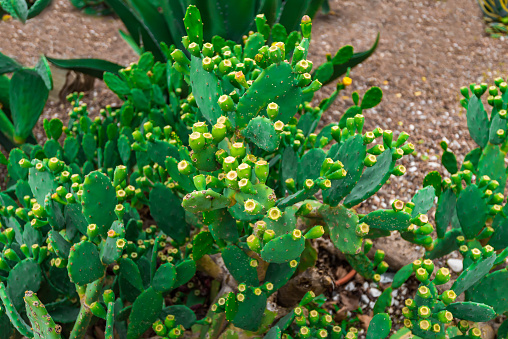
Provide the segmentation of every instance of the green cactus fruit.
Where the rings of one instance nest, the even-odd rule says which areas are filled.
[[[174,266],[170,263],[165,263],[158,268],[153,278],[151,286],[152,286],[154,290],[160,293],[165,293],[171,291],[173,287],[176,280],[177,271]]]
[[[348,209],[341,205],[337,207],[330,207],[327,205],[322,205],[319,210],[329,230],[330,238],[334,244],[342,253],[355,254],[360,252],[363,240],[356,232],[359,219],[353,210]]]
[[[27,325],[14,306],[4,285],[1,281],[0,283],[0,298],[2,301],[5,308],[5,313],[9,319],[12,325],[23,335],[30,338],[34,338],[34,334],[30,326]]]
[[[244,293],[237,294],[238,306],[238,310],[232,323],[237,327],[250,331],[256,331],[261,324],[262,318],[266,308],[267,300],[267,294],[261,290],[262,289],[249,287]]]
[[[223,240],[231,242],[236,242],[239,237],[238,230],[235,219],[231,215],[227,210],[228,209],[223,208],[207,212],[203,212],[203,219],[205,224],[209,225],[209,229],[214,239],[217,241]]]
[[[246,128],[242,130],[242,134],[251,142],[261,149],[268,152],[273,152],[277,150],[279,146],[280,141],[280,137],[275,129],[273,122],[267,118],[263,117],[256,117],[250,120]]]
[[[123,250],[126,244],[125,237],[126,232],[123,224],[117,220],[113,222],[107,237],[106,241],[102,244],[102,248],[100,250],[100,258],[103,263],[107,265],[113,264],[115,262],[119,259],[123,252]]]
[[[27,314],[31,322],[34,333],[34,337],[38,339],[54,339],[61,338],[60,334],[62,330],[61,325],[56,325],[43,304],[42,304],[37,296],[34,292],[30,291],[26,291],[24,297]]]
[[[197,261],[205,255],[211,253],[212,249],[213,249],[214,239],[211,232],[202,231],[195,235],[192,242],[193,247],[192,245],[193,260]]]
[[[475,185],[469,185],[463,190],[462,190],[457,200],[456,208],[458,217],[464,236],[468,239],[473,239],[481,230],[484,226],[488,216],[488,208],[486,202],[483,198],[483,192]]]
[[[487,305],[475,302],[458,302],[450,304],[446,308],[446,310],[452,313],[454,317],[460,319],[475,322],[486,322],[492,319],[496,316],[496,313],[492,307]]]
[[[341,180],[332,181],[332,186],[330,189],[323,191],[323,198],[324,202],[332,206],[336,206],[340,201],[350,193],[358,182],[362,174],[363,164],[366,154],[366,147],[363,142],[363,138],[360,134],[349,138],[341,146],[336,156],[331,159],[341,161],[347,173],[345,178]]]
[[[76,244],[71,247],[67,268],[71,281],[80,286],[86,285],[102,277],[105,273],[105,268],[100,259],[99,252],[96,245],[87,241],[83,241]]]
[[[126,258],[121,260],[120,264],[119,279],[118,277],[119,282],[120,294],[121,299],[131,302],[134,302],[139,295],[144,289],[143,282],[140,271],[137,265],[130,259]]]
[[[234,244],[231,244],[226,247],[221,249],[222,257],[226,266],[228,270],[238,283],[245,283],[250,286],[255,286],[259,285],[259,281],[257,271],[257,267],[258,261],[248,256],[244,251]]]
[[[506,296],[508,284],[507,285],[508,277],[508,270],[503,269],[491,273],[485,276],[480,282],[469,289],[466,294],[468,300],[480,303],[483,303],[493,307],[497,314],[502,314],[508,310],[508,304],[506,301]]]
[[[507,178],[505,162],[504,161],[505,157],[505,153],[501,150],[499,146],[495,145],[488,144],[482,152],[478,162],[478,177],[481,177],[485,175],[489,176],[491,180],[495,180],[500,184],[496,189],[492,190],[494,194],[497,193],[504,193],[504,188],[506,184]]]
[[[83,213],[89,224],[96,224],[102,237],[106,237],[106,234],[112,224],[117,218],[114,211],[117,204],[118,204],[115,190],[109,178],[104,174],[95,170],[85,177],[83,186],[82,205]]]
[[[149,200],[150,204],[150,211],[159,228],[167,235],[180,244],[184,243],[190,232],[190,227],[185,220],[185,210],[182,208],[180,200],[172,191],[172,190],[163,184],[157,183],[150,192]]]
[[[105,339],[113,339],[114,337],[114,332],[115,312],[114,307],[115,303],[110,301],[107,305],[106,325],[105,328]]]
[[[195,191],[186,195],[183,200],[182,205],[186,210],[192,213],[205,212],[211,211],[224,208],[230,206],[231,200],[224,196],[210,189],[202,191]]]
[[[380,296],[378,298],[374,306],[373,311],[374,315],[382,313],[384,313],[389,306],[390,308],[392,301],[392,297],[391,293],[393,292],[393,287],[388,287],[388,288],[384,290]]]
[[[347,207],[351,207],[356,205],[365,200],[377,192],[386,182],[390,176],[396,162],[392,160],[392,149],[387,149],[382,154],[377,157],[377,161],[375,165],[366,169],[350,193],[345,199],[344,204]]]
[[[453,291],[458,295],[462,293],[467,290],[487,274],[493,266],[496,258],[494,253],[493,255],[484,259],[478,261],[474,263],[465,269],[455,281],[452,287]]]
[[[268,262],[273,263],[281,263],[288,262],[295,259],[299,258],[305,247],[305,240],[300,231],[295,229],[292,234],[285,234],[271,240],[266,244],[264,246],[261,252],[262,259]]]
[[[236,117],[235,122],[237,127],[241,129],[247,126],[248,123],[266,109],[267,105],[274,102],[280,107],[279,112],[278,119],[284,123],[288,123],[290,118],[294,116],[302,100],[302,89],[296,85],[296,77],[290,65],[285,62],[278,64],[274,63],[265,69],[252,84],[239,101],[236,112]]]
[[[399,231],[406,230],[411,224],[411,216],[407,213],[400,211],[397,212],[393,210],[378,210],[368,214],[361,219],[359,223],[366,223],[369,227],[383,230],[394,231],[398,230]]]
[[[29,172],[28,181],[32,191],[34,197],[41,206],[44,206],[44,201],[48,193],[54,193],[59,184],[56,181],[55,175],[45,166],[40,162],[34,167],[30,168]],[[39,171],[36,167],[38,166],[43,170]]]
[[[214,74],[203,69],[202,63],[202,59],[191,56],[191,66],[190,80],[196,102],[201,112],[211,125],[214,125],[222,114],[222,111],[218,103],[219,98],[223,93],[220,84],[220,79]]]
[[[178,167],[178,162],[176,159],[172,158],[167,158],[165,162],[166,170],[167,168],[168,173],[173,180],[187,192],[191,192],[195,190],[195,187],[191,178],[188,176],[183,175],[179,172]]]
[[[7,292],[17,310],[21,309],[23,305],[23,295],[26,290],[38,291],[41,285],[43,279],[41,269],[35,260],[31,258],[27,258],[16,264],[10,271],[7,280]]]
[[[457,199],[455,194],[451,188],[446,188],[441,194],[438,200],[436,211],[436,231],[439,238],[443,238],[449,225],[451,222],[453,217],[456,212],[456,205]]]
[[[467,123],[470,134],[473,140],[482,148],[486,148],[489,138],[489,132],[490,124],[487,113],[480,99],[476,96],[472,96],[468,101],[467,112]]]
[[[185,284],[193,278],[196,273],[196,265],[195,261],[189,259],[181,262],[175,267],[176,271],[176,275],[175,279],[174,288],[180,287],[181,286]]]
[[[152,286],[139,295],[134,302],[129,318],[129,325],[127,333],[127,339],[138,339],[144,332],[150,328],[152,324],[156,321],[163,308],[164,299],[161,292],[157,292]]]
[[[317,166],[317,164],[322,164],[326,157],[326,153],[322,149],[318,148],[313,148],[304,154],[300,161],[298,165],[298,176],[297,187],[300,189],[304,188],[305,180],[309,179],[313,180],[317,179],[320,175],[320,166]]]
[[[436,196],[434,186],[427,186],[417,192],[411,201],[416,205],[412,210],[411,217],[415,217],[419,214],[425,214],[432,208],[434,204],[434,200]]]
[[[502,143],[505,139],[506,137],[507,127],[508,127],[505,119],[501,118],[497,111],[498,110],[493,110],[491,114],[491,121],[489,133],[489,143],[494,145],[498,145]],[[503,132],[502,136],[498,135],[498,134],[499,129]]]
[[[390,333],[392,323],[388,314],[384,313],[380,313],[375,315],[370,322],[368,330],[366,335],[366,339],[379,339],[386,338]]]
[[[161,166],[165,166],[165,161],[167,157],[171,157],[179,160],[180,158],[178,150],[178,147],[164,140],[152,140],[147,143],[147,153],[150,159]]]
[[[57,231],[51,230],[48,234],[48,239],[55,252],[59,258],[64,259],[68,259],[70,251],[71,245],[68,241],[63,238]]]
[[[273,284],[273,289],[268,293],[272,293],[276,291],[286,284],[291,278],[295,272],[299,264],[299,257],[287,263],[270,263],[266,271],[265,279],[265,283],[269,282]]]

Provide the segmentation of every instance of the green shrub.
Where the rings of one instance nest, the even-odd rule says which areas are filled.
[[[51,2],[51,0],[37,0],[33,1],[23,0],[2,0],[0,3],[0,15],[4,15],[6,13],[16,19],[24,23],[29,19],[31,19],[41,13]]]

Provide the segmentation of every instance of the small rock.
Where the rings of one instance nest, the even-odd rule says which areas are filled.
[[[370,299],[364,294],[362,294],[361,299],[361,300],[363,303],[368,305],[370,301]]]
[[[353,291],[355,288],[355,283],[352,281],[346,285],[345,290],[348,291]]]
[[[375,288],[371,288],[370,291],[370,293],[374,298],[378,298],[382,293],[381,291]]]
[[[457,273],[462,271],[463,269],[463,264],[462,260],[458,259],[448,259],[447,261],[447,265],[449,266],[452,271],[457,272]]]

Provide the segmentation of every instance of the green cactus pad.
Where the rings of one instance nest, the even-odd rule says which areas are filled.
[[[393,287],[388,287],[388,288],[384,290],[380,296],[378,298],[374,306],[373,311],[374,315],[382,313],[384,313],[389,306],[390,308],[392,301],[392,297],[391,293],[393,292]]]
[[[51,198],[51,193],[48,193],[45,199],[44,204],[44,208],[46,212],[48,221],[51,227],[55,230],[59,231],[63,230],[66,226],[62,208],[64,206]]]
[[[413,271],[413,267],[412,263],[411,263],[404,266],[400,269],[398,270],[393,279],[392,285],[391,287],[395,289],[397,289],[401,287],[409,278],[412,275]]]
[[[241,192],[236,192],[234,199],[237,203],[228,210],[236,220],[245,221],[249,221],[259,219],[264,213],[260,213],[255,215],[248,214],[245,210],[244,205],[245,201],[249,199],[253,199],[259,202],[264,207],[265,211],[275,206],[275,196],[274,192],[271,188],[266,185],[259,183],[261,184],[252,185],[257,192],[257,194],[249,194]],[[227,189],[225,194],[229,197],[232,192],[232,190]]]
[[[489,257],[478,261],[474,263],[465,269],[456,280],[453,285],[452,288],[457,295],[459,295],[468,289],[485,276],[490,270],[493,267],[496,257],[495,253]]]
[[[30,291],[25,291],[24,298],[27,314],[29,318],[32,325],[32,329],[34,330],[34,337],[37,339],[56,339],[61,338],[61,327],[55,324],[55,323],[44,306],[34,292]]]
[[[497,314],[502,314],[508,311],[508,304],[507,300],[508,290],[508,270],[503,268],[502,270],[496,271],[487,275],[477,284],[468,290],[466,294],[468,300],[489,305],[493,307]]]
[[[150,192],[149,200],[150,202],[150,213],[156,222],[158,227],[167,235],[180,244],[184,243],[190,232],[190,226],[185,221],[185,211],[181,205],[181,201],[178,197],[174,195],[171,189],[161,183],[157,183]]]
[[[341,161],[347,173],[346,177],[344,179],[332,181],[332,187],[327,190],[323,191],[323,198],[324,202],[332,206],[336,206],[342,199],[350,193],[358,182],[362,174],[363,164],[366,154],[366,148],[363,142],[363,139],[361,135],[357,135],[347,139],[342,145],[336,157],[333,158],[334,161],[337,160]]]
[[[23,335],[30,338],[34,338],[34,334],[30,326],[27,325],[14,306],[3,283],[0,281],[0,298],[2,301],[5,308],[5,312],[3,309],[0,315],[0,319],[3,320],[1,316],[6,314],[8,318],[7,322],[9,325],[9,320],[14,327]],[[3,326],[0,328],[0,334],[12,333],[8,326]],[[4,330],[9,330],[5,332],[1,332]],[[3,337],[6,338],[11,338],[9,337]]]
[[[38,291],[41,285],[43,279],[40,267],[35,260],[31,258],[27,258],[16,264],[11,270],[7,279],[7,292],[14,305],[17,310],[20,310],[23,305],[23,296],[26,290]]]
[[[161,293],[157,292],[153,287],[151,287],[141,293],[133,304],[131,312],[129,316],[129,325],[127,333],[127,339],[138,339],[144,332],[150,328],[152,324],[156,321],[163,308],[164,299]]]
[[[20,180],[26,180],[29,173],[29,169],[24,168],[19,165],[19,161],[23,159],[29,160],[22,150],[18,148],[15,148],[10,151],[8,161],[7,169],[10,176],[14,181]]]
[[[186,329],[190,329],[196,321],[196,316],[195,312],[188,307],[184,305],[174,305],[164,308],[160,314],[160,318],[165,319],[169,315],[173,315],[175,318],[175,325],[182,325]]]
[[[423,181],[423,187],[431,186],[434,187],[436,196],[440,197],[442,185],[442,178],[440,173],[436,171],[430,171],[425,177]]]
[[[502,143],[505,139],[505,137],[500,137],[497,135],[497,131],[500,130],[504,130],[506,134],[507,129],[507,125],[506,120],[502,118],[497,114],[497,110],[493,109],[492,113],[491,114],[491,122],[489,134],[489,143],[494,145],[498,145]]]
[[[265,309],[266,309],[267,299],[266,293],[262,291],[260,295],[256,295],[253,288],[249,288],[243,293],[245,297],[242,302],[238,302],[238,310],[234,319],[233,324],[237,327],[250,331],[254,331],[258,329],[261,324],[261,322]]]
[[[286,61],[279,64],[273,64],[266,68],[257,78],[241,98],[238,104],[236,112],[236,125],[239,129],[246,127],[250,120],[257,116],[266,108],[269,103],[274,102],[278,104],[279,108],[279,112],[278,119],[285,123],[289,123],[289,119],[293,117],[302,101],[302,91],[300,87],[296,86],[296,78],[290,65]]]
[[[195,190],[195,188],[191,178],[188,176],[182,175],[178,170],[178,162],[176,159],[172,158],[168,158],[165,163],[168,173],[173,180],[177,183],[187,192],[191,192]]]
[[[324,204],[319,210],[329,230],[330,238],[334,244],[341,252],[351,254],[360,253],[363,239],[356,234],[356,229],[359,219],[353,210],[348,209],[341,205],[334,208]]]
[[[436,219],[436,231],[439,238],[443,238],[449,225],[450,224],[454,214],[456,213],[456,203],[457,199],[455,194],[451,188],[446,188],[441,194],[438,200],[435,219]]]
[[[165,166],[165,161],[167,157],[172,157],[178,160],[180,159],[178,148],[174,145],[173,145],[166,141],[162,140],[153,140],[152,142],[148,142],[147,153],[151,160],[161,166]]]
[[[276,221],[270,218],[266,217],[262,220],[266,222],[266,229],[274,230],[275,236],[279,236],[287,233],[291,233],[296,227],[297,219],[295,215],[297,208],[293,206],[291,207],[287,207],[284,211],[281,217]]]
[[[70,250],[69,260],[67,267],[70,279],[74,283],[80,286],[86,285],[102,277],[105,272],[105,268],[100,260],[98,249],[93,243],[87,241],[83,241],[72,246]]]
[[[383,94],[382,90],[378,87],[373,87],[369,88],[364,95],[363,100],[362,98],[361,106],[362,110],[372,108],[376,106],[381,102]]]
[[[294,241],[292,234],[286,234],[279,237],[275,238],[271,240],[266,244],[264,246],[261,252],[262,259],[268,262],[273,263],[281,263],[288,262],[291,260],[299,258],[305,247],[305,241],[303,236]]]
[[[285,181],[288,179],[293,178],[295,182],[297,182],[298,168],[298,156],[292,147],[286,147],[282,155],[281,172],[280,170],[281,180],[285,188],[287,192],[287,190]]]
[[[388,314],[384,313],[381,313],[374,316],[370,322],[366,336],[366,339],[379,339],[386,338],[390,333],[392,323]]]
[[[280,137],[276,131],[274,126],[272,122],[267,118],[263,117],[257,117],[251,120],[250,120],[246,128],[242,130],[242,134],[251,142],[261,149],[268,152],[273,152],[277,150],[279,146],[280,141]]]
[[[469,100],[467,110],[467,123],[470,134],[472,138],[480,147],[485,148],[488,142],[489,138],[489,132],[490,124],[487,113],[480,99],[473,95]]]
[[[415,217],[419,214],[425,214],[432,208],[434,204],[434,200],[436,196],[434,186],[427,186],[417,192],[411,201],[416,205],[412,210],[411,217]]]
[[[34,197],[41,206],[44,206],[44,201],[48,193],[54,193],[58,185],[54,175],[46,166],[44,171],[40,172],[35,167],[31,167],[29,171],[28,181],[29,183]]]
[[[411,216],[407,213],[400,211],[397,212],[393,210],[378,210],[368,214],[360,220],[360,223],[366,223],[369,227],[383,230],[394,231],[399,231],[406,230],[410,226],[411,222],[410,223]]]
[[[111,225],[117,218],[114,211],[117,204],[116,192],[109,178],[105,174],[95,171],[85,177],[83,188],[82,203],[82,209],[86,219],[89,224],[96,224],[102,236],[105,237]]]
[[[224,208],[230,206],[231,202],[228,198],[220,194],[215,192],[211,189],[201,191],[195,191],[186,195],[183,200],[182,205],[186,210],[192,213],[204,212],[211,211]]]
[[[64,209],[64,213],[65,221],[68,229],[73,226],[83,235],[87,235],[87,229],[88,223],[83,215],[81,206],[78,204],[67,204]]]
[[[144,290],[143,283],[140,271],[137,265],[131,259],[127,258],[121,260],[120,265],[119,279],[120,295],[122,299],[130,302],[134,302],[139,294]]]
[[[213,249],[214,239],[211,233],[212,232],[202,231],[194,236],[192,243],[192,250],[193,258],[196,262],[205,255],[210,253]]]
[[[439,258],[454,251],[458,249],[457,239],[456,241],[457,236],[462,235],[461,229],[458,228],[454,228],[444,234],[443,238],[439,238],[434,241],[433,249],[429,252],[426,253],[426,258],[433,259]]]
[[[264,282],[271,282],[274,287],[272,293],[276,291],[286,284],[291,278],[296,271],[298,267],[299,262],[299,258],[297,258],[297,265],[291,267],[290,263],[270,263],[267,268]]]
[[[485,175],[489,176],[493,180],[498,180],[499,186],[492,193],[504,193],[504,188],[506,184],[507,178],[505,162],[505,153],[501,151],[499,146],[490,144],[488,144],[483,150],[479,159],[478,166],[478,177],[481,177]]]
[[[306,179],[316,180],[320,175],[320,166],[317,164],[322,164],[326,157],[326,153],[320,148],[314,148],[306,152],[300,160],[298,167],[298,180],[297,182],[299,190],[303,188]]]
[[[244,52],[244,57],[247,58],[254,59],[259,49],[260,48],[264,45],[265,41],[265,39],[263,35],[259,33],[255,33],[251,35],[250,35],[246,41],[245,43]]]
[[[392,151],[388,149],[377,157],[377,161],[375,165],[366,169],[353,189],[343,202],[346,207],[351,207],[356,205],[365,200],[377,192],[386,182],[390,176],[396,162],[392,160]]]
[[[282,209],[296,204],[299,202],[309,199],[312,199],[317,192],[321,189],[318,185],[313,185],[311,189],[304,189],[300,190],[295,193],[284,198],[279,199],[276,204],[278,208]]]
[[[154,290],[160,293],[164,293],[168,292],[173,288],[176,278],[177,273],[175,267],[170,263],[165,263],[158,268],[154,276],[151,284]]]
[[[488,244],[492,246],[496,250],[500,250],[505,249],[508,245],[508,218],[503,217],[501,214],[495,215],[492,225],[493,230],[494,228],[494,233],[489,240]]]
[[[492,319],[496,316],[495,310],[491,307],[487,305],[479,303],[473,302],[458,302],[450,304],[446,308],[446,310],[450,311],[453,315],[456,318],[469,321],[478,322],[486,322]]]
[[[244,283],[250,286],[255,286],[259,285],[259,281],[256,267],[251,266],[251,261],[256,259],[250,258],[244,251],[234,244],[231,244],[221,250],[222,257],[227,268],[235,280],[239,283]]]
[[[67,259],[69,256],[70,249],[71,247],[71,243],[70,243],[66,240],[57,232],[53,230],[51,230],[48,234],[48,238],[50,242],[50,243],[58,257],[62,259]]]
[[[181,262],[175,267],[176,271],[176,275],[174,284],[174,288],[177,288],[181,286],[191,280],[196,273],[196,265],[195,261],[188,259]]]
[[[193,5],[187,6],[187,9],[184,18],[184,23],[186,31],[190,41],[197,44],[201,47],[203,43],[203,24],[200,12],[198,8]]]
[[[107,238],[100,251],[100,258],[102,262],[106,265],[112,264],[118,260],[122,254],[123,249],[117,247],[117,240],[125,238],[125,229],[123,224],[117,220],[111,225],[111,230],[116,232],[117,237],[107,237]]]
[[[345,254],[346,259],[353,268],[362,276],[367,279],[372,279],[376,273],[374,265],[370,260],[365,254],[361,252],[362,253],[356,254]]]
[[[468,239],[473,239],[481,230],[484,226],[488,216],[488,208],[484,199],[482,198],[483,194],[481,190],[475,185],[469,185],[463,190],[462,190],[457,200],[456,208],[457,214],[464,236]]]
[[[222,111],[218,103],[218,99],[222,94],[222,88],[220,85],[220,81],[214,74],[204,70],[202,64],[202,59],[192,56],[190,65],[191,69],[190,78],[191,84],[196,102],[202,114],[212,125],[216,123],[218,118],[222,115]]]
[[[281,329],[277,326],[274,326],[267,332],[263,338],[264,339],[280,339],[281,337],[282,333]]]
[[[207,212],[203,212],[203,219],[205,224],[209,226],[209,229],[213,237],[216,241],[223,240],[231,242],[235,242],[239,239],[238,229],[235,221],[227,210],[228,209],[218,209],[211,211]]]

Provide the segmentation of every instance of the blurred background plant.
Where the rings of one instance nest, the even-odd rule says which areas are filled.
[[[101,16],[114,14],[110,7],[106,4],[104,0],[69,0],[77,9],[82,10],[85,14],[92,15],[99,15]]]
[[[508,0],[477,0],[480,7],[483,13],[484,18],[488,25],[486,31],[490,36],[494,38],[498,38],[508,33]]]
[[[5,16],[7,15],[24,23],[28,20],[36,16],[42,12],[51,2],[51,0],[0,0],[0,15],[4,21],[9,18]]]

